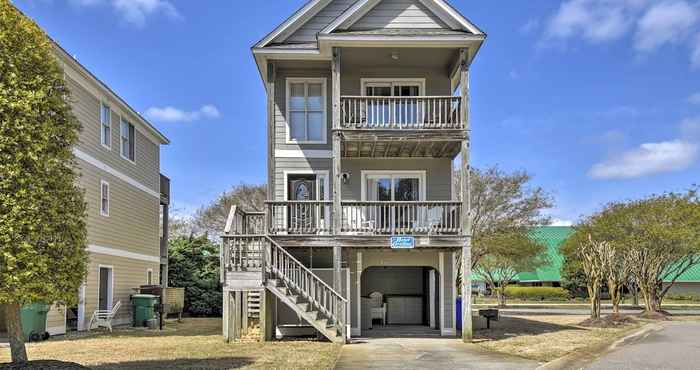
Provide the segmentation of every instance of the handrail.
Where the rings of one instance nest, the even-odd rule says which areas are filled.
[[[464,130],[466,126],[466,118],[462,116],[462,99],[458,96],[353,96],[340,96],[340,128],[347,130],[357,129],[368,130]]]
[[[347,302],[347,299],[337,292],[331,287],[321,279],[316,276],[310,269],[306,267],[299,261],[282,247],[270,237],[266,235],[263,236],[273,245],[277,248],[281,250],[284,254],[294,262],[300,266],[305,272],[309,273],[315,277],[320,283],[328,289],[334,294],[338,296],[343,302]]]

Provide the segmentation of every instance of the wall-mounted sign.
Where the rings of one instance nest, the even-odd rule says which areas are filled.
[[[415,244],[415,238],[411,236],[392,236],[390,240],[392,249],[409,249],[414,248]]]

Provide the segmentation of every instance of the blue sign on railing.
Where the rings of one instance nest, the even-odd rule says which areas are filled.
[[[392,249],[409,249],[414,248],[415,244],[415,238],[411,236],[392,236],[390,240]]]

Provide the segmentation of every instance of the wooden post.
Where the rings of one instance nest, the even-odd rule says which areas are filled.
[[[274,155],[275,129],[275,94],[276,66],[274,62],[267,62],[267,116],[268,152],[268,162],[267,167],[268,174],[267,195],[266,200],[274,200],[274,191],[275,187],[274,180],[275,159]]]
[[[228,290],[224,289],[222,297],[222,319],[223,323],[222,328],[222,334],[226,342],[230,342],[229,323],[230,318],[229,299],[229,294],[230,294]]]
[[[342,195],[341,185],[342,187],[341,150],[341,134],[338,130],[340,127],[340,84],[341,62],[341,52],[340,48],[334,47],[332,51],[333,57],[331,65],[332,79],[332,138],[333,184],[332,188],[333,194],[333,209],[332,214],[333,234],[337,236],[341,233],[342,225],[342,207],[341,203]],[[333,287],[338,293],[342,293],[342,279],[341,275],[342,255],[341,246],[336,242],[333,248]],[[344,338],[347,338],[346,333],[345,307],[344,306],[339,309],[338,315],[343,322],[341,331]]]
[[[461,106],[460,114],[467,132],[466,139],[462,141],[461,148],[461,180],[462,211],[461,215],[462,231],[465,238],[465,242],[462,248],[462,277],[461,281],[462,303],[462,336],[463,342],[471,342],[473,335],[472,316],[471,293],[471,253],[472,225],[470,203],[470,133],[469,110],[469,82],[468,49],[460,49],[460,62],[459,60]]]
[[[242,300],[240,303],[241,305],[241,331],[242,335],[247,335],[248,331],[249,322],[248,321],[248,291],[246,290],[247,291],[243,291],[241,296]]]

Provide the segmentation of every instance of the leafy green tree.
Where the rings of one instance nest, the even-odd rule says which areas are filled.
[[[530,237],[527,228],[513,228],[489,235],[482,238],[479,242],[488,246],[488,253],[481,258],[475,268],[475,272],[484,278],[489,285],[496,292],[499,307],[506,307],[506,288],[518,273],[534,271],[547,263],[546,253],[546,247]]]
[[[561,273],[562,280],[561,283],[563,288],[567,290],[572,297],[580,297],[587,298],[586,278],[580,261],[570,256],[565,256],[562,266]]]
[[[0,0],[0,303],[5,305],[13,363],[28,361],[21,332],[20,311],[21,305],[37,302],[51,303],[61,301],[69,305],[77,303],[77,292],[86,274],[87,255],[84,193],[77,185],[78,174],[71,148],[78,142],[80,124],[72,114],[68,90],[63,79],[63,73],[54,56],[52,43],[36,24],[24,16],[7,0]]]
[[[695,188],[684,194],[673,193],[651,196],[641,200],[630,202],[625,208],[625,216],[618,226],[620,232],[617,242],[629,249],[631,271],[642,295],[647,312],[660,312],[663,299],[681,275],[700,263],[700,202]]]
[[[169,242],[169,267],[168,274],[170,286],[185,288],[185,304],[184,311],[196,316],[221,316],[222,304],[222,297],[220,281],[219,258],[219,247],[211,242],[205,234],[198,237],[177,237]]]

